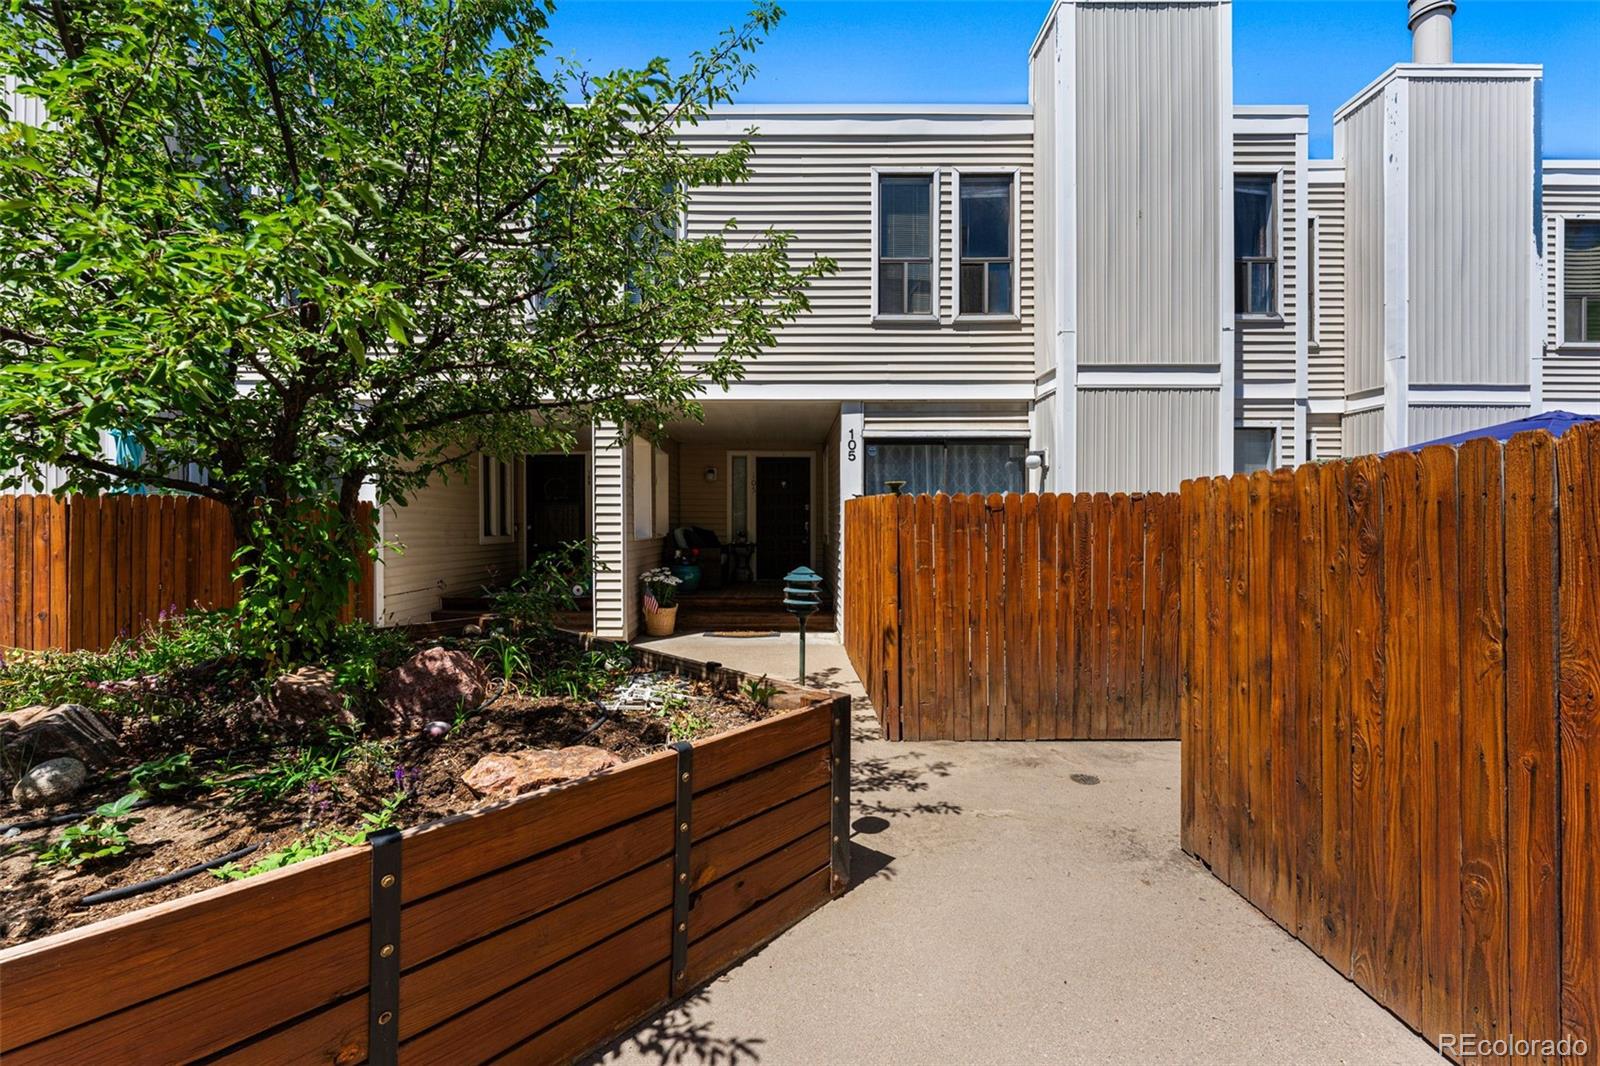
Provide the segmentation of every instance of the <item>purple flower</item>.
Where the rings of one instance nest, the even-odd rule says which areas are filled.
[[[397,786],[404,786],[408,776],[408,770],[404,765],[397,764],[394,769],[394,776]]]

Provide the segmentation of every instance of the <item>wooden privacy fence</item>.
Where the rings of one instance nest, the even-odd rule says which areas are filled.
[[[415,829],[370,847],[351,849],[0,952],[0,1051],[8,1064],[232,1062],[569,1062],[712,977],[842,891],[848,881],[849,698],[818,695],[808,707],[605,773]]]
[[[115,495],[95,496],[0,495],[0,648],[104,650],[118,636],[134,636],[171,609],[232,606],[238,593],[230,577],[235,542],[227,512],[218,502],[196,496]],[[352,590],[345,617],[373,618],[372,558],[363,555],[361,577]],[[363,503],[363,520],[370,514],[370,504]]]
[[[845,638],[849,654],[890,739],[1005,739],[1174,738],[1178,736],[1178,605],[1180,553],[1177,495],[1176,494],[869,496],[848,501],[845,507]]]
[[[1222,879],[1428,1039],[1468,1032],[1484,1039],[1582,1040],[1588,1053],[1534,1046],[1527,1060],[1600,1063],[1600,425],[1553,438],[1539,434],[1318,466],[1185,484],[1182,490],[1183,596],[1182,844]]]

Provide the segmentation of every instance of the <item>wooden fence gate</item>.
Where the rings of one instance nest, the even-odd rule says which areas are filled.
[[[1532,1041],[1568,1039],[1567,1051],[1537,1044],[1511,1056],[1521,1061],[1600,1062],[1600,429],[1599,424],[1554,439],[1543,433],[1375,457],[1245,477],[1191,482],[1182,487],[1183,625],[1182,844],[1218,876],[1432,1042],[1449,1033]]]
[[[849,500],[845,507],[845,634],[847,649],[890,739],[1005,739],[1176,738],[1178,734],[1178,603],[1180,554],[1177,495],[943,495],[873,496]]]

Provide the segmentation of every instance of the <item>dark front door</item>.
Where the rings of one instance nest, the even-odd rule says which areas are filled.
[[[756,576],[761,579],[780,579],[795,567],[810,564],[811,513],[810,458],[756,457]]]
[[[585,476],[586,461],[584,455],[535,455],[526,461],[529,557],[586,538]]]

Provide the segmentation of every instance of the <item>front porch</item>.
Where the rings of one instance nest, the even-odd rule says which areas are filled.
[[[604,566],[596,576],[596,632],[632,638],[642,627],[639,576],[657,566],[679,567],[680,577],[699,572],[681,598],[676,631],[745,634],[797,631],[798,620],[782,607],[782,577],[794,568],[805,565],[823,576],[823,610],[808,622],[809,632],[833,632],[839,540],[839,498],[838,444],[841,403],[816,401],[725,401],[706,401],[703,420],[669,422],[659,444],[636,437],[623,448],[597,449],[597,558]],[[629,534],[621,544],[606,544],[602,491],[606,451],[623,453],[622,527]],[[608,571],[624,575],[621,581],[608,580]]]

